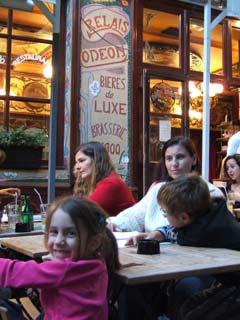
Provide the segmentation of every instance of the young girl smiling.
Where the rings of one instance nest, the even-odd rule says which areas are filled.
[[[51,205],[48,211],[46,226],[45,242],[50,254],[50,258],[42,263],[38,263],[33,260],[23,262],[21,261],[6,259],[0,259],[0,285],[4,287],[28,287],[40,289],[40,298],[44,313],[44,320],[91,319],[104,320],[108,318],[107,302],[108,274],[119,268],[120,264],[118,258],[117,246],[113,234],[106,228],[105,215],[103,210],[96,204],[88,200],[75,197],[66,197],[58,200]]]

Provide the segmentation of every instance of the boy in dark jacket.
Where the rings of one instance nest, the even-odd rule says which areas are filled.
[[[240,225],[228,209],[225,200],[219,198],[211,199],[208,187],[204,180],[196,174],[187,174],[163,185],[158,192],[158,200],[159,204],[164,211],[171,226],[160,227],[157,231],[150,234],[150,238],[155,238],[161,241],[173,241],[176,239],[178,244],[183,245],[209,247],[234,249],[235,250],[240,250]]]

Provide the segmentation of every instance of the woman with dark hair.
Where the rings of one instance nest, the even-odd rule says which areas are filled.
[[[88,142],[79,146],[75,154],[75,160],[74,173],[76,177],[76,180],[74,188],[74,195],[85,197],[97,203],[107,212],[109,216],[113,216],[117,214],[121,211],[135,204],[135,201],[130,190],[123,180],[118,176],[108,153],[101,142]]]
[[[240,154],[233,154],[235,155],[230,155],[226,157],[224,164],[224,171],[226,176],[230,179],[229,184],[229,191],[228,195],[230,199],[231,200],[235,202],[234,207],[240,208]]]
[[[146,195],[137,203],[134,206],[123,211],[115,217],[108,218],[109,227],[113,230],[129,231],[150,232],[156,229],[156,227],[169,224],[164,216],[162,209],[159,206],[157,200],[157,195],[160,188],[165,182],[170,181],[178,177],[187,173],[194,172],[200,174],[200,163],[198,158],[196,149],[191,139],[185,137],[179,136],[172,138],[165,143],[162,150],[161,164],[159,172],[158,183],[150,189]],[[222,192],[211,183],[207,182],[212,197],[223,197]]]
[[[197,157],[197,153],[196,148],[192,140],[188,138],[184,138],[180,136],[176,136],[178,137],[174,137],[166,142],[163,147],[162,150],[162,157],[158,166],[155,174],[157,183],[158,182],[165,182],[173,180],[173,177],[169,175],[168,169],[167,168],[165,164],[165,160],[166,150],[170,147],[174,145],[179,145],[184,147],[189,154],[193,157],[195,157],[196,161],[192,164],[191,171],[192,172],[197,172],[199,175],[201,171],[201,166],[199,158]]]

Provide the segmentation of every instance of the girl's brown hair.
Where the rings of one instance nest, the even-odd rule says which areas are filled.
[[[52,203],[49,208],[47,214],[46,222],[45,245],[47,246],[49,235],[50,228],[52,217],[56,210],[60,208],[70,216],[77,230],[79,242],[79,247],[80,249],[81,234],[81,230],[80,226],[83,224],[87,231],[88,235],[88,240],[96,236],[100,236],[101,240],[98,247],[93,251],[87,247],[84,257],[84,259],[104,259],[107,265],[108,271],[111,272],[120,268],[120,264],[118,254],[118,249],[115,237],[112,233],[106,226],[106,213],[100,206],[93,202],[89,200],[82,198],[71,196],[67,196],[59,199]]]
[[[103,179],[109,176],[111,172],[115,172],[115,168],[106,149],[104,147],[102,143],[93,141],[95,142],[89,142],[81,145],[76,149],[75,154],[80,151],[81,152],[93,160],[93,169],[90,181],[83,181],[78,173],[74,172],[76,179],[74,187],[74,194],[81,196],[87,196],[92,193],[95,188],[97,183]]]

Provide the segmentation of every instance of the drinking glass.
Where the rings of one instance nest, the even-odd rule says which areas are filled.
[[[45,224],[46,220],[47,212],[49,205],[50,204],[43,203],[45,204],[40,204],[41,215],[42,225],[42,230],[45,231]]]
[[[235,203],[234,196],[234,192],[230,191],[228,191],[227,205],[228,209],[232,214],[233,212],[234,205]]]
[[[18,216],[19,208],[18,204],[7,204],[6,206],[8,217],[8,229],[12,231],[15,231],[16,224],[18,221]]]

